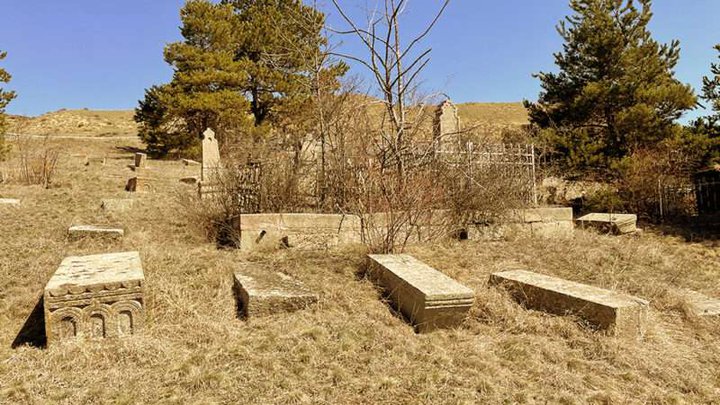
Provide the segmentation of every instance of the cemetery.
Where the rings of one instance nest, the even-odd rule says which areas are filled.
[[[150,85],[134,111],[63,110],[34,117],[4,114],[16,93],[0,89],[0,404],[50,403],[471,404],[497,403],[632,404],[717,403],[720,393],[720,229],[716,226],[718,166],[706,168],[720,140],[703,133],[717,121],[680,125],[677,117],[699,103],[692,87],[675,81],[676,44],[659,45],[646,30],[650,1],[637,8],[598,0],[570,2],[573,13],[558,30],[566,46],[554,56],[562,74],[536,73],[542,87],[538,100],[519,103],[455,103],[447,93],[421,94],[419,80],[431,53],[413,48],[426,40],[450,2],[444,0],[432,20],[407,45],[399,27],[408,3],[385,0],[366,31],[337,0],[328,5],[347,29],[336,34],[357,39],[371,59],[337,53],[326,35],[326,15],[307,2],[212,2],[197,0],[181,5],[179,42],[167,44],[162,56],[173,72],[169,83]],[[618,76],[595,78],[597,64],[618,54]],[[358,65],[371,71],[368,82],[349,78]],[[583,42],[603,28],[612,31],[599,44]],[[646,66],[657,67],[660,84],[644,76]],[[717,93],[715,81],[705,78],[706,93]],[[0,86],[11,79],[0,67]]]

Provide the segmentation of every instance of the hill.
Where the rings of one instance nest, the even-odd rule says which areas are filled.
[[[63,135],[86,136],[98,136],[133,135],[137,134],[137,126],[133,119],[134,110],[113,110],[109,111],[93,110],[68,110],[62,109],[55,112],[50,112],[36,117],[10,116],[8,132],[36,135]]]
[[[55,112],[50,112],[37,117],[9,116],[9,133],[18,133],[36,135],[109,136],[120,135],[137,135],[137,125],[133,119],[134,110],[70,110],[62,109]],[[474,127],[479,133],[491,135],[499,135],[505,129],[518,127],[527,123],[527,113],[521,103],[466,103],[458,105],[459,116],[465,128]]]

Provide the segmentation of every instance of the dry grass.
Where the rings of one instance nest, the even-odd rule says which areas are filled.
[[[137,131],[137,124],[133,121],[134,110],[63,110],[47,113],[37,117],[10,116],[8,133],[17,133],[37,135],[49,135],[103,136],[126,135],[135,135]]]
[[[686,316],[680,290],[687,287],[720,298],[720,247],[716,244],[687,244],[678,239],[647,232],[637,237],[614,238],[579,231],[573,241],[518,240],[489,243],[474,242],[412,247],[409,252],[476,290],[477,302],[463,328],[418,336],[384,304],[369,281],[357,278],[362,256],[361,249],[327,252],[246,253],[238,251],[219,251],[192,228],[178,207],[177,193],[195,190],[176,181],[198,168],[185,168],[178,162],[149,161],[151,177],[157,178],[155,192],[139,194],[132,212],[114,215],[99,211],[100,198],[128,196],[122,190],[132,155],[117,148],[127,145],[120,140],[86,142],[65,140],[60,143],[67,152],[110,156],[106,166],[83,166],[82,159],[62,155],[55,187],[46,190],[36,186],[0,185],[0,197],[21,198],[22,206],[17,209],[0,208],[0,402],[7,403],[329,403],[711,403],[720,399],[720,323]],[[64,256],[139,249],[147,278],[147,327],[143,335],[124,340],[63,344],[46,349],[12,346],[37,303],[44,286]],[[652,326],[640,341],[619,340],[591,332],[571,318],[551,316],[521,308],[500,291],[486,287],[489,273],[516,266],[629,292],[653,301]],[[237,319],[230,278],[239,261],[270,261],[274,267],[295,277],[322,295],[319,305],[304,311],[245,322]],[[65,233],[70,223],[123,223],[130,232],[121,242],[67,241]]]

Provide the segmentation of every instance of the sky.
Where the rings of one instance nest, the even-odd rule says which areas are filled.
[[[168,43],[180,40],[179,11],[185,0],[1,0],[0,49],[8,52],[8,56],[0,65],[13,75],[13,81],[6,87],[17,91],[19,97],[6,109],[10,114],[37,115],[62,108],[117,109],[132,109],[143,96],[145,87],[170,81],[172,71],[162,58],[163,47]],[[554,71],[553,54],[561,49],[562,42],[554,27],[570,12],[567,0],[452,0],[449,7],[423,45],[432,49],[432,59],[422,76],[423,90],[428,93],[444,93],[456,102],[508,102],[536,99],[540,90],[538,81],[531,74],[541,71]],[[720,0],[655,0],[653,5],[654,17],[650,30],[661,43],[679,39],[682,47],[681,60],[676,70],[678,79],[699,89],[703,75],[709,74],[709,64],[718,60],[713,46],[720,42]],[[409,0],[408,13],[403,17],[401,29],[408,37],[422,29],[440,5],[440,0]],[[361,21],[377,0],[338,0],[354,19]],[[362,56],[363,49],[353,37],[333,35],[331,39],[343,52]],[[319,0],[320,8],[327,13],[329,26],[338,29],[347,28],[329,0]],[[353,65],[353,72],[362,76],[368,74],[360,65]],[[688,113],[684,121],[702,114],[702,110]]]

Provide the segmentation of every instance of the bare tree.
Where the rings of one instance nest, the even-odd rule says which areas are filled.
[[[400,17],[406,10],[410,0],[383,0],[378,3],[380,11],[375,10],[368,15],[367,28],[361,28],[340,5],[338,0],[332,0],[335,7],[350,28],[343,31],[335,31],[341,34],[357,36],[368,52],[366,57],[337,53],[337,55],[360,63],[369,69],[382,95],[388,125],[383,125],[381,132],[383,147],[383,162],[395,163],[401,179],[406,179],[406,163],[405,159],[407,146],[406,131],[410,128],[407,111],[409,96],[414,93],[419,75],[430,61],[431,48],[415,51],[418,46],[434,27],[449,4],[450,0],[444,0],[439,10],[421,33],[413,37],[405,47],[401,42],[400,27]]]

